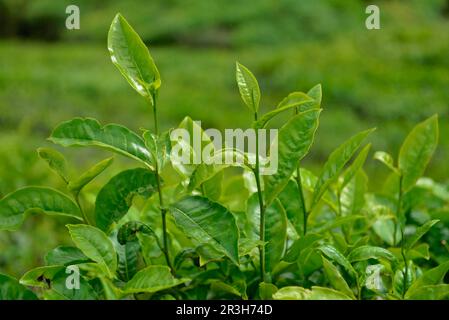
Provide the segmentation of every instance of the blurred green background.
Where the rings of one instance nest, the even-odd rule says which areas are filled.
[[[101,123],[114,122],[121,123],[137,131],[141,127],[151,127],[151,115],[143,99],[134,92],[111,63],[106,46],[106,38],[110,22],[117,11],[121,12],[148,44],[162,76],[159,107],[162,126],[166,128],[176,126],[186,114],[203,123],[203,127],[232,128],[249,126],[251,117],[240,100],[234,77],[235,60],[240,61],[254,72],[261,85],[263,110],[269,110],[291,91],[306,91],[315,84],[322,83],[324,112],[316,142],[306,165],[315,172],[333,148],[357,131],[371,127],[379,128],[372,138],[375,150],[384,150],[396,154],[407,132],[419,121],[435,113],[440,114],[441,142],[427,175],[441,182],[448,182],[449,132],[449,0],[362,1],[358,0],[301,1],[297,0],[201,0],[139,0],[129,1],[107,0],[0,0],[0,197],[27,184],[60,186],[57,180],[37,158],[35,148],[49,144],[44,140],[59,122],[78,116],[96,117]],[[18,276],[30,267],[42,264],[42,256],[53,247],[68,240],[58,229],[63,228],[63,222],[36,216],[27,221],[19,233],[0,232],[0,271]],[[89,150],[64,150],[76,169],[85,169],[106,154]],[[381,30],[365,29],[365,7],[376,3],[381,9]],[[66,7],[70,4],[79,5],[82,25],[79,31],[65,29]],[[370,159],[367,167],[376,178],[372,185],[382,182],[387,171]],[[117,159],[114,171],[128,164],[124,160]],[[99,184],[108,178],[102,177]]]

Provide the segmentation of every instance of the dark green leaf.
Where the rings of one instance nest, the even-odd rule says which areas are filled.
[[[50,188],[42,187],[25,187],[9,194],[0,200],[0,230],[15,230],[19,228],[28,214],[37,212],[38,213],[45,213],[51,215],[57,215],[66,216],[82,220],[81,214],[78,207],[69,197],[58,191]]]
[[[0,274],[0,300],[37,300],[36,295],[30,290],[20,284],[16,279],[4,274]]]
[[[239,259],[238,254],[238,229],[233,214],[221,205],[199,196],[188,196],[171,206],[170,210],[174,217],[176,223],[188,236],[193,238],[201,244],[208,244],[217,250],[224,253],[234,262],[238,264]]]
[[[82,253],[82,251],[75,247],[67,246],[59,246],[48,253],[45,257],[45,261],[47,265],[64,265],[64,266],[77,264],[86,262],[90,261],[88,257]]]
[[[155,174],[147,169],[141,168],[124,170],[112,178],[98,193],[95,205],[95,215],[97,227],[105,231],[107,231],[113,223],[118,221],[124,216],[125,216],[132,204],[133,197],[136,195],[147,197],[151,196],[157,189],[157,179]]]
[[[147,165],[153,164],[150,152],[148,151],[142,138],[127,128],[123,126],[115,124],[110,124],[103,126],[96,120],[91,118],[76,118],[69,121],[64,122],[58,125],[53,131],[49,139],[51,141],[66,147],[71,146],[97,146],[117,153],[141,162]]]

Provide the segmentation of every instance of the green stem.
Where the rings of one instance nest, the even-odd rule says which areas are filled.
[[[260,273],[261,279],[264,283],[266,279],[265,270],[265,209],[264,205],[260,180],[260,174],[259,151],[259,144],[258,129],[256,129],[256,162],[254,172],[255,177],[256,181],[259,205],[260,215],[260,219],[259,236],[261,243],[259,247],[260,265]],[[254,115],[256,122],[258,118],[257,111]]]
[[[405,243],[404,234],[404,226],[402,226],[401,222],[402,205],[403,191],[403,178],[402,173],[399,177],[399,182],[397,208],[397,215],[398,223],[401,224],[400,229],[401,227],[401,254],[404,264],[403,284],[403,288],[402,297],[404,298],[407,290],[408,276],[408,265],[404,247]],[[394,234],[394,241],[396,244],[397,223],[395,223]]]
[[[304,193],[302,185],[300,169],[300,165],[299,162],[296,171],[296,183],[298,188],[299,196],[302,206],[302,211],[304,224],[303,229],[303,236],[305,236],[307,232],[307,226],[308,214],[307,212],[305,200]]]
[[[163,236],[163,253],[165,257],[166,262],[173,274],[174,270],[170,258],[169,254],[168,239],[166,216],[167,211],[164,204],[163,196],[162,192],[160,175],[159,171],[158,162],[156,158],[155,163],[155,171],[157,188],[161,213],[162,226]],[[157,113],[156,94],[153,92],[151,93],[153,102],[152,105],[153,109],[154,129],[155,135],[159,138],[159,131]]]

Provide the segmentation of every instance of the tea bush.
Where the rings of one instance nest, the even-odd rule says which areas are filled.
[[[236,63],[236,80],[243,102],[254,118],[252,126],[256,131],[265,128],[270,120],[282,113],[291,112],[291,117],[278,131],[279,166],[276,174],[262,176],[259,156],[255,157],[255,164],[244,160],[236,171],[228,166],[202,163],[186,165],[173,161],[172,152],[175,146],[190,146],[190,140],[170,141],[170,131],[160,132],[158,122],[158,94],[161,83],[160,74],[147,48],[126,20],[119,13],[113,20],[108,36],[108,46],[112,61],[134,90],[144,98],[153,116],[154,130],[143,129],[140,135],[119,124],[103,125],[93,118],[76,118],[62,123],[53,130],[49,140],[64,147],[92,147],[101,148],[131,159],[140,166],[117,173],[100,189],[92,205],[83,189],[113,164],[113,158],[106,158],[78,176],[70,176],[66,159],[58,150],[39,147],[38,154],[67,186],[65,192],[46,187],[29,186],[6,195],[0,202],[0,230],[18,230],[29,214],[43,213],[72,220],[66,227],[74,246],[58,246],[45,256],[46,265],[34,268],[17,280],[7,275],[0,274],[0,299],[7,299],[379,299],[445,299],[449,294],[449,284],[444,283],[449,264],[447,243],[449,191],[441,184],[422,176],[438,144],[438,116],[433,116],[417,125],[403,142],[397,159],[383,151],[374,152],[374,157],[391,172],[382,189],[376,192],[367,190],[368,177],[362,168],[372,149],[365,141],[374,129],[365,130],[351,137],[330,154],[318,176],[300,165],[312,146],[319,123],[322,95],[321,86],[317,85],[308,91],[290,93],[274,110],[262,115],[259,110],[261,94],[256,78],[245,66]],[[201,129],[191,118],[185,117],[178,126],[191,132]],[[238,151],[226,149],[213,151],[219,153]],[[79,269],[79,287],[75,279]],[[244,154],[245,159],[255,156]]]

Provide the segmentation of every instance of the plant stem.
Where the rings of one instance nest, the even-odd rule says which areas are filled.
[[[79,200],[79,194],[76,194],[74,195],[75,201],[82,215],[84,222],[89,225],[93,225],[92,224],[89,220],[87,216],[87,215],[83,209]]]
[[[161,186],[161,182],[158,164],[157,158],[156,156],[155,163],[155,171],[157,188],[161,213],[162,226],[163,236],[163,251],[165,258],[166,262],[172,273],[175,273],[169,256],[168,239],[166,216],[167,211],[164,204],[162,190]],[[159,135],[159,131],[157,113],[156,95],[153,91],[152,96],[153,103],[152,104],[153,109],[154,129],[155,134],[158,139]]]
[[[260,174],[259,151],[259,141],[258,130],[256,127],[256,162],[254,172],[255,177],[256,181],[259,205],[260,215],[259,237],[261,242],[259,247],[260,265],[260,273],[261,279],[264,283],[266,279],[265,272],[265,209],[264,205],[260,180]],[[254,115],[256,122],[258,118],[257,111]]]
[[[400,229],[401,227],[401,255],[403,259],[404,264],[403,283],[403,287],[402,296],[404,299],[407,288],[408,278],[408,265],[405,252],[404,243],[405,245],[404,232],[404,227],[406,226],[402,226],[401,222],[402,201],[403,193],[403,187],[402,189],[403,182],[403,178],[402,173],[399,177],[399,182],[397,208],[397,213],[398,223],[400,223],[401,224]],[[396,243],[397,223],[395,224],[394,233],[394,241],[396,245]]]
[[[306,207],[305,199],[302,185],[300,169],[300,165],[299,162],[296,171],[296,183],[298,188],[299,196],[302,206],[303,222],[304,220],[303,231],[303,236],[305,236],[307,232],[307,223],[308,215]]]

